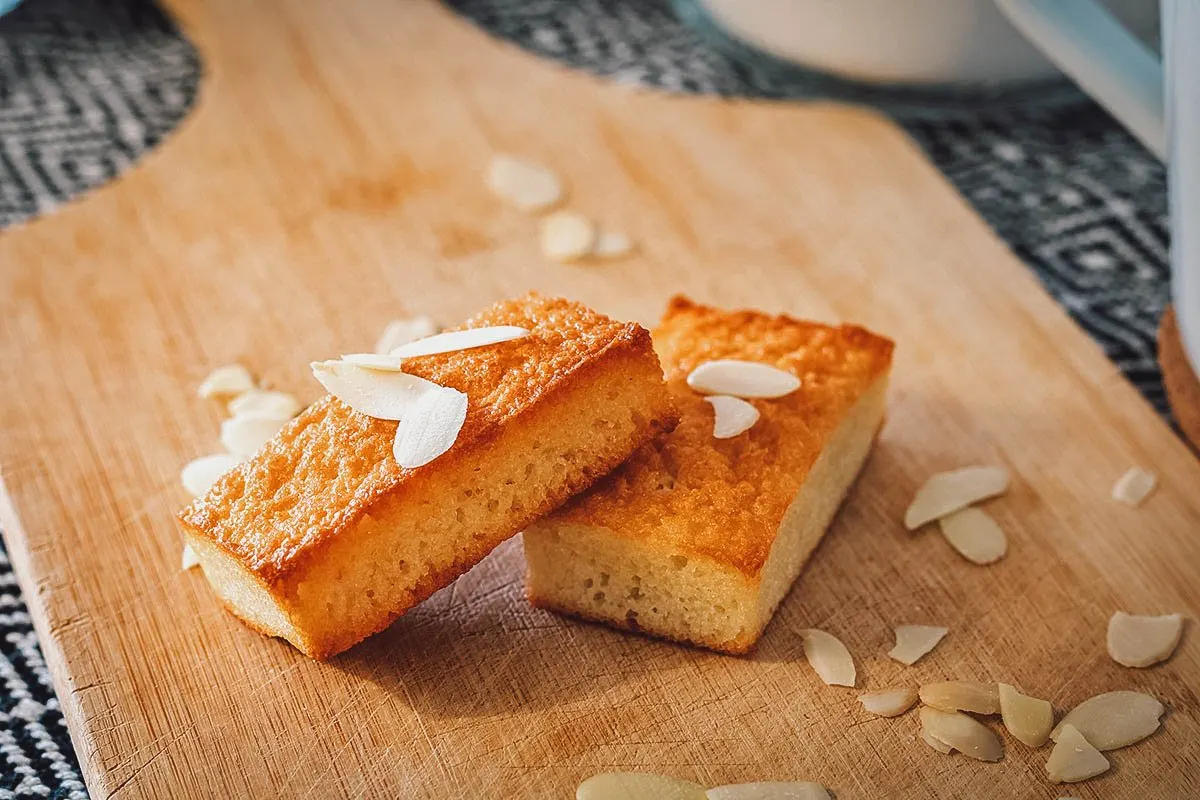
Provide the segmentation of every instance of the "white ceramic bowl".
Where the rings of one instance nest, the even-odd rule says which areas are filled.
[[[699,8],[717,27],[745,43],[781,59],[846,78],[879,83],[921,85],[954,84],[1003,84],[1038,80],[1058,75],[1057,68],[1016,30],[990,0],[686,0]],[[1157,32],[1158,4],[1150,0],[1105,0],[1105,4],[1136,34],[1152,41]]]

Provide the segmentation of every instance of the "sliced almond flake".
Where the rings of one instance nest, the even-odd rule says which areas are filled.
[[[1031,747],[1039,747],[1048,740],[1054,723],[1052,706],[1049,702],[1023,694],[1012,685],[1000,683],[998,689],[1001,716],[1005,726],[1012,735],[1024,744]]]
[[[920,737],[925,744],[943,754],[953,754],[954,748],[937,739],[930,735],[928,731],[922,730]]]
[[[1001,760],[1004,754],[1003,744],[993,731],[971,717],[956,711],[944,711],[924,705],[920,710],[922,729],[930,737],[974,759],[991,762]]]
[[[597,236],[592,251],[592,255],[602,258],[618,258],[629,254],[633,249],[633,242],[627,234],[618,231],[602,230]]]
[[[705,789],[698,784],[670,777],[648,773],[602,773],[588,778],[578,786],[575,796],[576,800],[706,800]]]
[[[1072,725],[1064,725],[1047,763],[1046,768],[1049,779],[1057,783],[1073,783],[1089,779],[1105,772],[1111,767],[1106,757],[1092,745],[1082,733]]]
[[[414,318],[393,320],[386,326],[375,346],[375,353],[380,354],[388,354],[397,347],[415,340],[428,337],[438,332],[438,328],[431,318],[424,316],[412,317]]]
[[[221,423],[220,442],[230,453],[242,459],[249,458],[271,439],[288,421],[274,416],[255,414],[241,414],[225,420]]]
[[[396,372],[403,371],[403,359],[396,356],[371,353],[342,354],[341,361],[367,369]]]
[[[596,226],[590,219],[574,211],[562,210],[550,214],[541,221],[539,239],[542,253],[548,258],[561,262],[575,261],[592,253],[596,238]]]
[[[972,466],[933,475],[917,492],[905,515],[905,525],[908,530],[915,530],[923,525],[966,507],[1006,492],[1011,484],[1008,469],[992,466]]]
[[[531,160],[498,153],[491,159],[485,177],[485,183],[494,194],[523,211],[534,212],[546,210],[558,204],[563,196],[562,182],[556,173],[543,165]]]
[[[900,687],[869,692],[857,697],[865,710],[874,715],[885,717],[895,717],[907,712],[917,702],[918,693],[915,687]]]
[[[1057,742],[1066,726],[1073,726],[1096,748],[1101,751],[1113,750],[1133,744],[1151,735],[1157,730],[1164,707],[1157,699],[1143,693],[1123,690],[1100,694],[1085,701],[1073,709],[1060,721],[1050,736]]]
[[[1129,469],[1114,485],[1112,491],[1112,499],[1134,507],[1139,506],[1153,491],[1157,484],[1157,478],[1155,474],[1136,466]]]
[[[791,373],[764,363],[732,359],[722,359],[703,362],[687,376],[687,385],[695,391],[706,394],[731,395],[736,397],[752,399],[758,398],[767,399],[782,397],[798,389],[801,384],[800,379]]]
[[[816,629],[805,629],[798,631],[803,639],[804,650],[807,660],[825,684],[852,687],[856,684],[856,669],[849,651],[841,641],[829,633]]]
[[[831,800],[831,796],[822,784],[812,782],[803,781],[799,782],[760,782],[726,785],[708,789],[706,793],[707,800]]]
[[[411,342],[401,346],[392,351],[390,355],[397,358],[414,358],[494,345],[530,336],[530,330],[522,327],[505,325],[473,328],[445,332]]]
[[[919,694],[921,700],[925,705],[946,711],[969,711],[975,713],[988,715],[1000,713],[1000,709],[997,684],[968,681],[945,681],[927,684],[920,687]]]
[[[185,543],[182,550],[181,561],[181,571],[185,572],[200,565],[199,558],[189,544]]]
[[[341,361],[313,362],[311,366],[314,376],[328,392],[355,410],[369,417],[395,421],[401,419],[421,397],[442,387],[430,381],[405,373],[367,369]]]
[[[973,507],[964,508],[942,517],[938,521],[943,536],[960,555],[977,565],[988,565],[1002,558],[1007,553],[1007,537],[997,523],[983,510]]]
[[[284,392],[256,389],[252,389],[238,395],[230,401],[227,407],[230,414],[235,416],[241,414],[257,414],[265,416],[271,416],[281,419],[289,419],[295,416],[302,408],[300,402],[292,395]]]
[[[1107,650],[1114,661],[1128,667],[1141,668],[1148,667],[1168,659],[1172,655],[1180,640],[1184,624],[1184,617],[1178,613],[1156,616],[1131,615],[1118,610],[1110,619],[1107,631]]]
[[[465,421],[468,404],[467,395],[453,388],[440,387],[435,391],[430,391],[419,399],[399,423],[393,447],[393,455],[400,466],[406,468],[416,468],[427,464],[440,456],[452,447]]]
[[[895,628],[895,636],[896,644],[888,654],[890,658],[911,666],[928,653],[941,641],[948,632],[948,628],[924,625],[902,625]]]
[[[200,397],[207,398],[236,395],[254,388],[255,383],[253,378],[245,367],[239,364],[231,364],[214,369],[199,385],[197,392]]]
[[[710,395],[704,399],[711,404],[714,410],[714,418],[713,437],[717,439],[725,439],[732,438],[748,430],[756,423],[760,416],[758,409],[746,401],[736,397],[725,395]]]
[[[197,497],[204,495],[217,480],[240,463],[240,459],[232,455],[220,453],[197,458],[185,465],[181,473],[181,482],[190,495]]]

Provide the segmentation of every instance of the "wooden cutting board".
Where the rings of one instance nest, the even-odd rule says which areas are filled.
[[[94,798],[239,797],[569,798],[580,779],[606,769],[654,770],[707,783],[807,777],[835,788],[838,798],[1174,798],[1200,794],[1200,643],[1190,631],[1171,662],[1149,670],[1121,669],[1105,655],[1104,630],[1111,612],[1200,611],[1200,465],[895,126],[868,112],[833,106],[732,102],[640,92],[570,73],[494,41],[430,2],[176,0],[175,10],[204,53],[208,72],[197,111],[163,147],[120,181],[30,225],[0,234],[0,422],[6,535]],[[187,500],[177,480],[183,462],[214,449],[221,409],[193,394],[212,366],[241,360],[271,385],[315,398],[307,361],[369,347],[389,318],[424,311],[447,323],[529,288],[578,298],[619,317],[653,321],[669,295],[866,323],[899,342],[889,425],[847,506],[751,658],[722,657],[531,611],[522,598],[522,554],[517,540],[368,643],[324,665],[247,630],[221,610],[198,573],[179,573],[180,538],[171,515]],[[1033,752],[1013,740],[997,765],[937,754],[918,741],[916,713],[892,720],[866,716],[851,690],[821,686],[804,660],[797,629],[813,625],[838,634],[858,658],[860,690],[949,678],[1009,680],[1065,709],[1100,691],[1136,687],[1170,706],[1163,730],[1145,743],[1112,754],[1112,773],[1068,792],[1045,782],[1046,748]],[[636,256],[603,265],[559,266],[539,257],[533,220],[501,205],[483,189],[480,174],[494,151],[530,154],[562,170],[576,207],[638,240]],[[960,561],[935,531],[907,534],[898,522],[913,490],[933,471],[971,463],[1005,463],[1017,476],[1012,493],[988,506],[1011,538],[1008,558],[987,569]],[[952,632],[935,653],[910,669],[887,659],[894,624],[944,623]],[[1110,501],[1111,483],[1134,462],[1155,468],[1163,485],[1141,510]]]

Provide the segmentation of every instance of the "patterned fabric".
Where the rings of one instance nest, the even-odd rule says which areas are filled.
[[[198,54],[149,0],[30,0],[0,19],[0,228],[51,210],[79,194],[107,182],[132,165],[177,126],[195,99],[200,77]]]
[[[65,722],[34,632],[6,553],[0,548],[0,694],[0,800],[37,797],[82,800],[87,796]]]
[[[0,20],[0,229],[48,211],[126,170],[177,126],[195,100],[201,68],[195,51],[157,7],[146,0],[29,0]],[[0,800],[23,798],[85,799],[87,795],[58,701],[7,556],[0,546]]]
[[[1022,96],[917,95],[860,87],[763,60],[734,57],[739,48],[698,23],[685,26],[666,0],[447,0],[452,7],[493,33],[538,54],[627,83],[676,91],[779,99],[831,97],[872,104],[893,115],[926,150],[934,162],[1157,408],[1166,408],[1155,356],[1154,329],[1168,296],[1165,178],[1163,168],[1109,117],[1070,89],[1047,88]],[[0,21],[0,229],[47,211],[125,170],[176,126],[194,100],[201,70],[195,52],[149,0],[30,0]],[[0,547],[0,798],[86,798],[66,727],[9,562]],[[692,14],[694,6],[680,0],[679,13]]]
[[[1089,102],[1056,109],[1013,110],[959,122],[906,121],[906,127],[949,179],[1024,262],[1032,267],[1044,286],[1163,415],[1170,415],[1155,348],[1157,324],[1169,299],[1168,232],[1165,168],[1099,107]]]

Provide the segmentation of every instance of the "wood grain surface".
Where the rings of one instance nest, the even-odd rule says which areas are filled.
[[[1200,464],[894,125],[863,111],[831,106],[773,105],[641,93],[555,68],[493,41],[429,1],[178,0],[171,4],[204,53],[208,70],[199,108],[172,139],[127,176],[66,209],[0,236],[0,413],[5,533],[94,797],[570,798],[579,779],[606,769],[654,770],[704,782],[802,778],[826,782],[840,798],[1178,798],[1200,795],[1200,643],[1191,629],[1169,664],[1128,671],[1105,656],[1104,627],[1112,611],[1195,613],[1200,605]],[[528,288],[579,298],[615,316],[653,321],[669,294],[869,324],[899,342],[889,425],[847,506],[751,658],[720,657],[531,611],[522,598],[522,558],[517,540],[369,642],[324,665],[244,629],[219,608],[200,575],[179,573],[179,466],[215,447],[220,408],[193,395],[210,367],[241,360],[272,385],[315,398],[307,361],[369,346],[389,318],[424,311],[447,323]],[[1065,709],[1102,690],[1137,687],[1170,706],[1163,730],[1145,743],[1111,754],[1112,773],[1068,790],[1045,781],[1046,748],[1034,752],[1007,737],[1007,758],[993,765],[940,755],[918,741],[916,713],[894,720],[868,717],[849,690],[822,686],[804,661],[797,629],[814,625],[840,636],[857,656],[861,689],[949,678],[1011,681]],[[557,167],[569,182],[574,206],[636,237],[639,253],[618,263],[570,267],[546,263],[537,253],[534,221],[501,205],[482,189],[481,172],[494,151],[527,153]],[[986,569],[959,560],[935,531],[907,534],[898,521],[914,489],[932,471],[975,462],[1007,464],[1016,476],[1012,493],[988,506],[1011,538],[1008,558]],[[910,669],[886,659],[893,624],[946,624],[952,632],[935,653]],[[1134,462],[1156,469],[1162,487],[1137,511],[1109,501],[1111,483]]]

